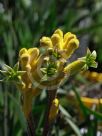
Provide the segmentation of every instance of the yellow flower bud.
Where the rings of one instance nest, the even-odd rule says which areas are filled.
[[[49,121],[53,121],[56,117],[58,113],[59,107],[59,101],[56,97],[52,102],[52,103],[49,114]]]
[[[32,48],[28,49],[29,56],[30,55],[35,57],[33,58],[37,58],[39,54],[39,49],[37,48]]]
[[[68,59],[79,46],[79,42],[78,39],[71,39],[68,44],[67,47],[67,52],[66,50],[67,54],[66,52],[67,56]]]
[[[60,49],[61,47],[61,38],[59,34],[53,34],[51,38],[54,48]]]
[[[21,55],[20,58],[20,59],[22,70],[26,70],[26,66],[29,64],[30,60],[30,55],[27,53],[25,53]]]
[[[64,36],[64,45],[65,43],[64,47],[68,46],[65,44],[69,44],[67,43],[72,39],[76,38],[76,35],[73,34],[69,32],[67,32]]]
[[[39,55],[39,49],[37,48],[32,48],[28,49],[28,52],[30,56],[30,65],[33,65],[37,59]]]
[[[102,99],[94,99],[96,98],[92,99],[94,98],[81,97],[82,102],[87,106],[87,107],[92,108],[93,104],[96,104],[97,107],[99,104],[102,104]]]
[[[19,52],[19,57],[23,54],[28,53],[27,49],[26,48],[22,48]]]
[[[69,74],[73,74],[78,72],[84,67],[85,63],[85,62],[79,59],[80,60],[77,60],[67,65],[64,69],[64,73]]]
[[[24,49],[21,49],[20,52],[20,60],[19,58],[20,62],[20,63],[22,70],[26,71],[26,73],[22,75],[22,80],[25,85],[24,88],[22,85],[20,88],[21,91],[24,92],[28,91],[29,89],[30,87],[31,89],[32,83],[30,79],[28,74],[31,70],[32,69],[31,65],[33,61],[33,58],[34,60],[35,59],[37,55],[36,56],[37,53],[35,52],[39,51],[35,48],[29,48],[31,49],[25,51],[28,53],[26,53],[22,52],[26,50]],[[34,54],[35,54],[35,58],[34,58]]]
[[[51,48],[53,47],[51,39],[48,37],[42,37],[40,40],[40,45],[43,46]]]
[[[54,33],[54,34],[58,34],[62,39],[63,37],[63,32],[59,29],[57,29]]]

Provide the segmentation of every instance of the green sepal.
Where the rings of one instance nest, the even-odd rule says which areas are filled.
[[[5,82],[12,82],[10,81],[15,82],[19,83],[17,82],[21,83],[22,81],[21,76],[27,71],[19,71],[19,63],[16,63],[18,64],[14,64],[16,65],[12,68],[9,66],[5,64],[3,66],[3,70],[0,70],[1,74],[3,75],[3,79],[0,81]]]

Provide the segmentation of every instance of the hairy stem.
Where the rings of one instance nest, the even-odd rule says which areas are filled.
[[[32,113],[30,113],[28,119],[27,117],[28,128],[27,132],[28,130],[28,136],[36,136],[35,132],[35,128],[34,119]]]
[[[45,122],[43,132],[43,136],[49,136],[50,128],[51,123],[49,121],[49,114],[52,103],[52,102],[56,96],[56,94],[57,90],[50,90],[48,93],[48,104],[47,109],[45,113]]]
[[[36,136],[35,133],[35,125],[34,118],[32,112],[32,104],[33,96],[29,90],[28,92],[24,93],[23,93],[22,97],[23,95],[22,108],[22,109],[26,118],[28,127],[28,136]]]

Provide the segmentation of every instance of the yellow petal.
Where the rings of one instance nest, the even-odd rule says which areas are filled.
[[[32,48],[28,49],[28,52],[30,56],[30,64],[32,65],[34,62],[35,61],[37,60],[39,53],[39,49],[37,48]]]
[[[59,34],[53,34],[51,38],[53,46],[54,46],[54,48],[60,49],[61,47],[61,36],[60,38]]]
[[[67,48],[68,44],[71,39],[76,38],[76,35],[73,34],[69,32],[65,34],[64,37],[64,43],[63,47],[64,49]]]
[[[54,33],[54,34],[58,34],[59,36],[63,38],[63,31],[62,31],[59,29],[57,29]]]
[[[69,42],[71,40],[69,39],[76,38],[76,35],[73,34],[69,32],[67,32],[64,36],[64,42],[67,42],[65,41]]]
[[[30,55],[27,53],[23,54],[20,56],[20,63],[23,71],[24,69],[25,71],[26,66],[29,64],[30,60]]]
[[[19,52],[19,56],[21,56],[23,54],[28,53],[28,52],[26,48],[22,48]]]
[[[41,38],[40,41],[40,45],[43,46],[52,48],[52,43],[50,38],[49,37],[45,37],[45,36]]]
[[[102,99],[91,98],[85,97],[81,97],[82,102],[86,105],[86,106],[91,108],[93,105],[94,104],[98,105],[101,104],[102,104]]]
[[[67,57],[69,58],[73,53],[79,46],[79,40],[75,38],[71,40],[70,40],[67,46],[67,50],[66,48],[67,52]]]

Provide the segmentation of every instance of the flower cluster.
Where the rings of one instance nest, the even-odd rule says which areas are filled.
[[[52,38],[46,37],[42,37],[40,40],[40,45],[47,48],[48,49],[50,48],[54,50],[54,54],[56,52],[58,56],[59,53],[59,56],[64,57],[62,58],[68,59],[75,50],[76,49],[79,47],[79,41],[76,36],[76,35],[73,34],[69,32],[64,35],[63,36],[63,32],[59,29],[57,29],[51,37]]]
[[[1,71],[4,75],[7,80],[10,81],[12,79],[7,77],[11,77],[15,76],[15,78],[12,78],[13,81],[15,81],[23,96],[23,106],[22,106],[26,117],[28,116],[31,111],[32,100],[34,96],[38,95],[41,91],[41,90],[45,89],[50,91],[51,90],[57,89],[62,82],[66,76],[69,76],[82,70],[88,69],[88,67],[97,67],[97,63],[95,62],[96,56],[96,52],[90,53],[92,52],[88,51],[86,56],[78,59],[75,61],[68,64],[68,60],[74,52],[79,46],[79,41],[77,37],[73,34],[69,32],[65,34],[59,29],[57,29],[53,34],[51,37],[45,37],[45,36],[40,39],[40,47],[38,48],[29,48],[31,49],[22,48],[19,52],[19,58],[18,60],[19,64],[19,68],[16,70],[14,75],[13,76],[13,72],[9,72],[10,70]],[[51,110],[50,109],[50,114],[49,118],[52,119],[54,115],[55,117],[58,112],[58,101],[56,97],[52,103],[52,105],[53,105],[51,109],[53,109],[54,106],[56,110],[55,114],[53,114],[53,110]],[[17,79],[19,79],[19,83],[18,84]],[[14,67],[13,70],[14,72]],[[20,68],[20,73],[19,71]],[[56,105],[57,102],[57,107]]]

